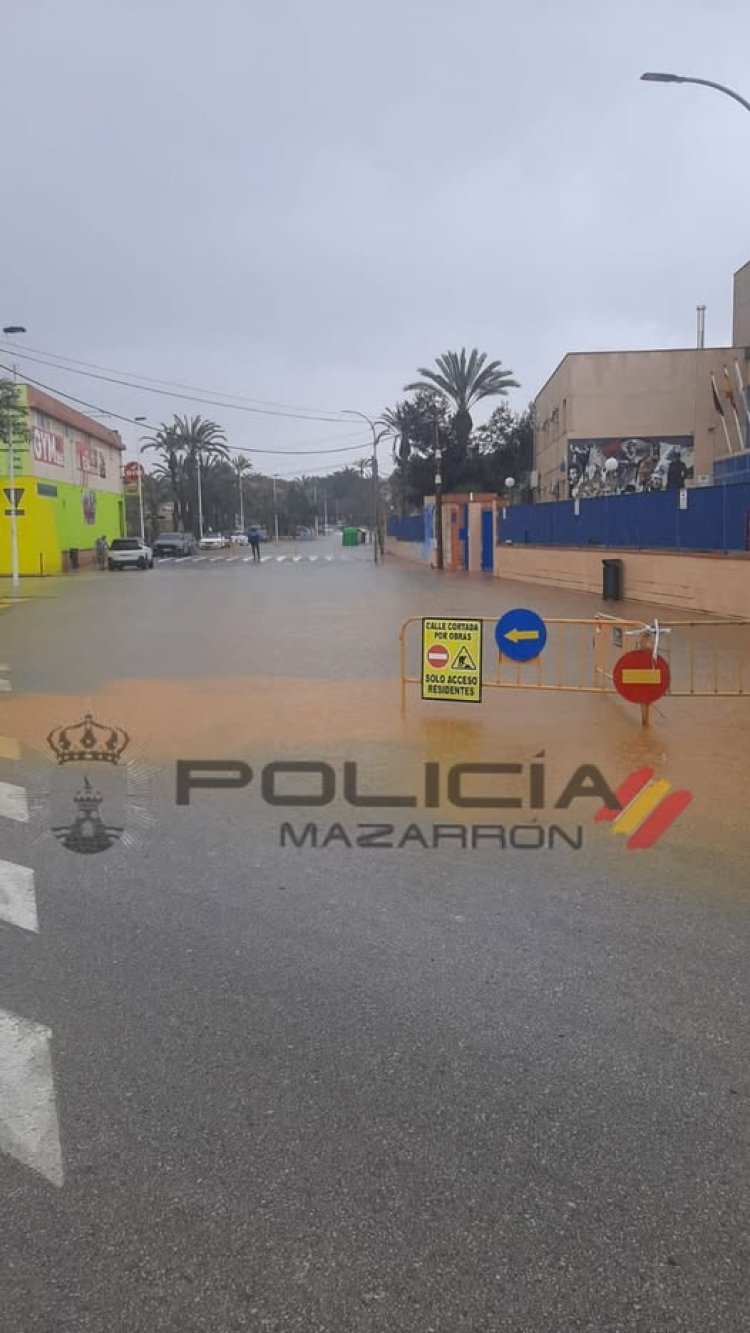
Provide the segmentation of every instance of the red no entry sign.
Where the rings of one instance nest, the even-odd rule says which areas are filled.
[[[435,643],[430,646],[427,651],[427,660],[430,666],[436,669],[446,668],[449,660],[449,651],[444,645]]]
[[[631,702],[646,704],[655,702],[668,691],[670,683],[670,672],[668,663],[660,655],[654,659],[651,650],[632,650],[618,659],[613,670],[613,680],[615,687],[622,697]]]

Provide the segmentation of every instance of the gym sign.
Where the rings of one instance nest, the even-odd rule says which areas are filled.
[[[64,441],[62,436],[35,426],[32,432],[32,446],[33,456],[36,462],[61,467],[65,467]]]

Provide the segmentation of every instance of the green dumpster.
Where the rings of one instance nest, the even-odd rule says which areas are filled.
[[[359,541],[357,528],[347,527],[342,530],[342,544],[344,547],[357,546]]]

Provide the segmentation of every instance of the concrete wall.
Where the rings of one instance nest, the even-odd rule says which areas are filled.
[[[734,274],[733,334],[733,344],[738,347],[750,347],[750,261]]]
[[[746,363],[744,347],[568,354],[536,398],[535,465],[539,475],[536,500],[568,498],[566,470],[568,439],[693,436],[695,477],[712,474],[713,459],[727,453],[726,439],[712,400],[710,376],[712,371],[721,390],[723,367],[739,359],[747,383],[750,362]],[[736,433],[732,418],[728,417],[729,430]]]
[[[592,593],[602,594],[602,558],[621,558],[624,563],[624,596],[628,601],[645,602],[677,608],[683,611],[710,612],[718,616],[750,617],[750,557],[730,557],[663,552],[634,552],[629,550],[575,549],[555,547],[513,547],[497,546],[495,552],[495,573],[497,577]],[[616,614],[616,603],[611,608]]]

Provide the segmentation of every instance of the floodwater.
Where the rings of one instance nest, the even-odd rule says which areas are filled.
[[[742,896],[747,889],[750,697],[666,697],[653,706],[650,728],[642,728],[639,709],[614,695],[486,689],[481,705],[422,702],[418,685],[408,685],[402,712],[399,676],[399,629],[410,616],[498,616],[515,605],[529,606],[550,621],[613,613],[595,597],[474,576],[438,574],[391,558],[376,567],[371,546],[347,552],[332,539],[264,548],[264,563],[256,568],[235,551],[195,562],[165,563],[145,575],[89,573],[23,587],[27,602],[0,615],[0,641],[15,670],[14,692],[3,701],[5,728],[39,752],[49,729],[86,708],[116,721],[138,739],[139,752],[156,764],[182,757],[283,757],[355,760],[373,791],[419,788],[425,763],[521,763],[543,755],[547,803],[552,806],[579,765],[596,765],[614,790],[628,774],[645,767],[694,798],[656,850],[626,857],[610,828],[597,829],[596,859],[627,866],[629,874],[652,872],[704,892]],[[750,645],[750,628],[711,628],[708,615],[692,631],[695,688],[736,688]],[[593,639],[590,628],[551,626],[543,671],[532,663],[520,672],[521,679],[592,683]],[[675,686],[688,687],[688,634],[675,630],[660,639],[660,649],[671,661]],[[622,602],[617,615],[648,624],[688,619],[671,609]],[[407,636],[407,671],[419,672],[419,624],[411,624]],[[491,622],[485,628],[485,678],[496,675]],[[619,651],[609,648],[607,669]]]

